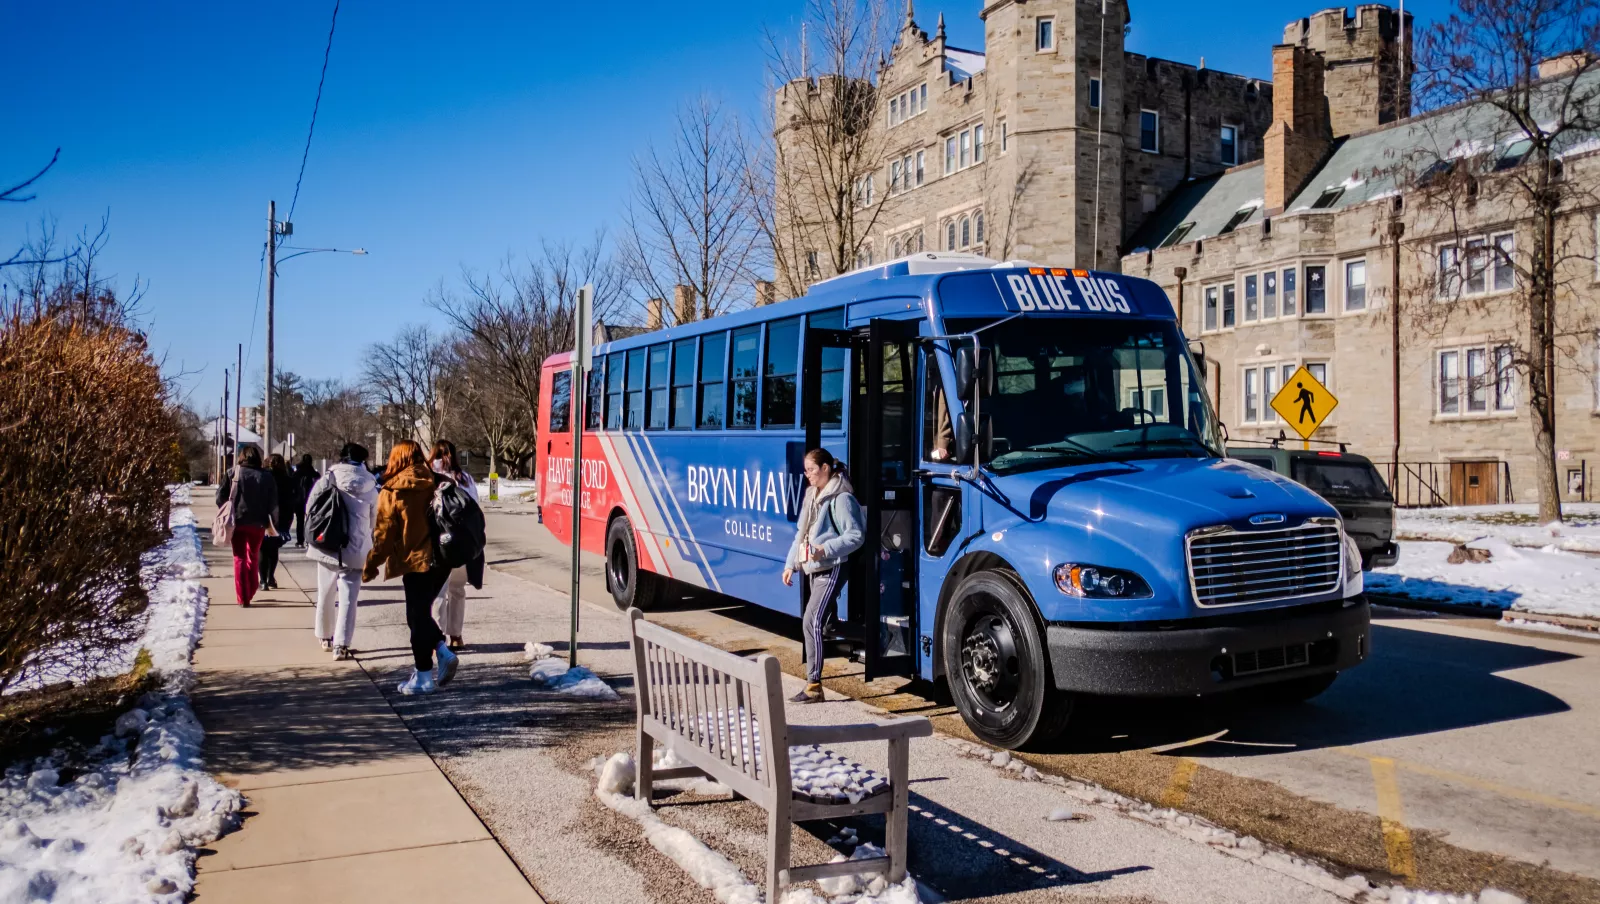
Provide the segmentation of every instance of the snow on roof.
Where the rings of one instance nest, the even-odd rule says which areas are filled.
[[[957,81],[967,80],[986,68],[986,58],[984,53],[952,47],[946,47],[944,61],[944,69],[952,73]]]

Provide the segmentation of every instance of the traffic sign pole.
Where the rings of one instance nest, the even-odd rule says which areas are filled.
[[[572,550],[571,579],[571,606],[569,652],[569,668],[577,666],[581,561],[581,503],[583,444],[586,381],[584,375],[591,365],[592,353],[589,347],[591,338],[589,325],[592,313],[592,285],[586,285],[579,290],[574,311],[575,341],[572,365],[572,411],[570,422],[573,441],[573,464],[571,476]]]

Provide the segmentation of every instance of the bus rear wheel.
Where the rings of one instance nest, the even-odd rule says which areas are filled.
[[[1009,750],[1044,744],[1061,734],[1072,711],[1072,697],[1054,688],[1043,631],[1027,593],[1016,578],[1003,572],[987,571],[970,575],[957,588],[943,622],[942,651],[951,696],[969,728],[983,741]]]
[[[606,546],[606,573],[607,585],[619,610],[626,611],[632,608],[648,611],[656,603],[661,582],[656,575],[641,569],[635,533],[629,518],[624,516],[613,520],[608,531]]]

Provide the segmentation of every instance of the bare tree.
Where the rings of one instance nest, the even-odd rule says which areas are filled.
[[[45,219],[0,272],[0,310],[13,316],[23,314],[33,317],[63,317],[85,323],[124,324],[135,320],[146,287],[137,277],[124,293],[114,290],[112,276],[99,270],[96,263],[109,239],[109,217],[104,215],[97,230],[91,233],[87,227],[68,243],[59,242],[54,222]]]
[[[624,308],[625,276],[608,255],[603,234],[598,236],[582,247],[547,242],[538,256],[527,259],[521,267],[509,260],[493,275],[464,271],[462,290],[452,291],[441,287],[429,301],[472,344],[474,357],[488,373],[492,373],[520,407],[527,446],[534,445],[542,367],[547,357],[573,348],[575,299],[579,288],[592,283],[596,319],[612,319]]]
[[[461,337],[454,343],[446,376],[447,391],[452,409],[457,414],[451,421],[460,433],[456,440],[459,446],[486,452],[490,473],[500,473],[502,464],[510,463],[516,466],[532,454],[532,431],[526,421],[526,412],[513,393],[509,390],[486,360],[482,349],[469,337]]]
[[[749,180],[745,178],[745,144],[737,119],[714,100],[704,97],[679,109],[671,141],[664,147],[653,145],[634,161],[634,190],[624,214],[623,260],[628,261],[629,276],[647,298],[670,298],[675,285],[689,286],[698,302],[698,311],[668,313],[673,322],[684,312],[702,320],[750,303],[755,271],[765,263],[766,244],[756,216]]]
[[[426,326],[414,325],[403,328],[393,340],[368,346],[363,367],[363,388],[377,412],[381,425],[399,438],[413,438],[427,447],[448,428],[441,380],[447,361],[447,344]]]
[[[23,193],[48,172],[58,162],[61,148],[57,147],[51,158],[41,169],[25,180],[0,191],[0,203],[27,203],[38,197],[32,193]],[[36,266],[60,263],[64,256],[52,259],[29,254],[29,247],[25,245],[0,264],[0,269],[13,266]]]
[[[1479,364],[1487,372],[1467,375],[1482,384],[1507,365],[1526,378],[1533,431],[1540,519],[1561,520],[1556,460],[1556,383],[1559,358],[1580,371],[1578,346],[1594,335],[1595,312],[1588,286],[1595,274],[1589,232],[1600,174],[1600,55],[1600,8],[1590,0],[1456,0],[1455,12],[1416,34],[1417,93],[1424,107],[1441,110],[1420,122],[1419,145],[1405,155],[1402,177],[1413,187],[1408,242],[1425,261],[1424,278],[1406,289],[1408,317],[1420,328],[1459,335],[1463,327],[1497,329],[1495,356],[1510,359]]]
[[[789,48],[776,36],[769,36],[769,76],[776,88],[773,141],[751,157],[747,172],[758,207],[758,218],[770,249],[779,294],[789,298],[801,294],[809,283],[854,269],[870,248],[869,240],[889,189],[877,173],[885,157],[885,130],[876,127],[879,112],[878,77],[896,33],[886,0],[809,0],[803,41],[798,48]],[[813,62],[822,74],[813,80],[810,72]]]

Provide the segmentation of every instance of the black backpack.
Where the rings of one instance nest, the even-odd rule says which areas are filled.
[[[433,525],[434,545],[434,560],[436,565],[451,568],[462,567],[482,555],[485,545],[485,518],[481,509],[468,493],[452,480],[439,479],[430,508]]]
[[[331,476],[320,483],[320,489],[314,492],[307,504],[305,523],[309,533],[311,545],[325,553],[338,556],[342,565],[342,552],[349,544],[349,525],[346,505]]]

